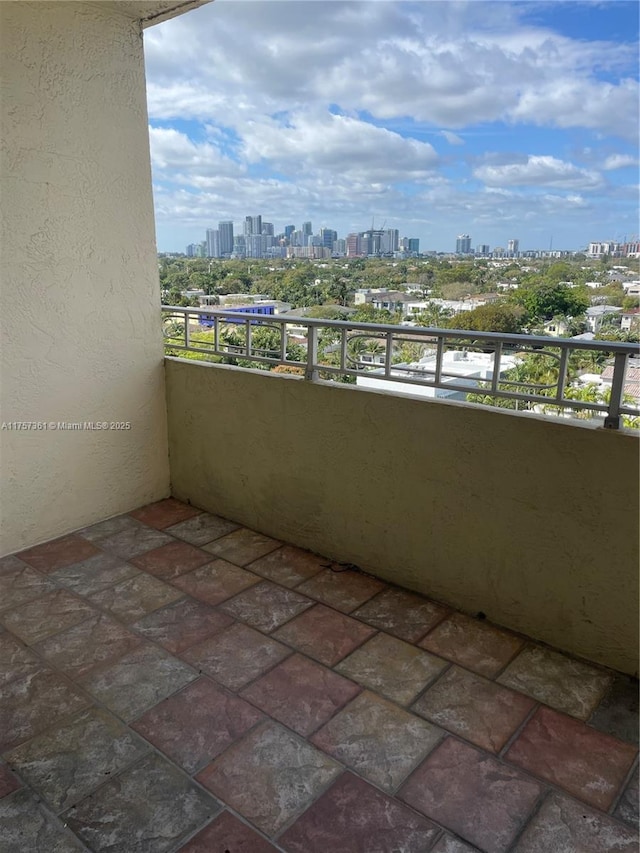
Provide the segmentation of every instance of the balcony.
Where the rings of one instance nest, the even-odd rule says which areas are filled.
[[[573,657],[341,563],[282,542],[171,498],[0,560],[3,685],[1,693],[0,835],[7,850],[182,851],[286,851],[290,853],[425,851],[436,853],[637,850],[637,684],[633,679]]]
[[[3,35],[3,196],[5,219],[2,306],[2,440],[0,646],[4,653],[0,691],[0,847],[19,851],[90,850],[117,853],[231,850],[466,853],[636,850],[637,735],[634,729],[637,663],[638,440],[619,423],[629,413],[622,392],[629,352],[614,348],[611,400],[582,408],[606,416],[607,426],[372,390],[325,381],[312,331],[305,356],[289,375],[164,356],[158,296],[141,31],[155,17],[176,14],[198,3],[0,3]],[[525,392],[500,380],[502,352],[493,341],[493,370],[470,390],[514,400]],[[443,333],[426,330],[436,353],[433,370],[421,373],[427,391],[449,385]],[[564,414],[566,356],[559,354],[555,395],[539,394]],[[250,337],[230,357],[273,361],[273,355],[246,350]],[[339,341],[336,371],[356,378]],[[388,346],[383,371],[399,371]],[[413,390],[417,376],[391,376]]]

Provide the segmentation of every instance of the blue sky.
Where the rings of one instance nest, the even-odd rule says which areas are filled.
[[[420,237],[422,250],[453,251],[457,233],[470,233],[473,245],[505,246],[509,238],[519,238],[521,248],[583,248],[590,240],[630,238],[638,233],[638,3],[619,0],[604,2],[406,2],[320,0],[218,0],[211,4],[145,31],[148,100],[158,243],[160,251],[183,251],[186,244],[204,239],[205,230],[223,220],[260,214],[280,231],[287,224],[334,227],[341,237],[375,224],[399,229],[402,236]]]

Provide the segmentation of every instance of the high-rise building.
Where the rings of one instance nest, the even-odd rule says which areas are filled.
[[[233,253],[234,237],[234,226],[233,221],[220,221],[218,225],[220,248],[220,254],[223,256]]]
[[[274,236],[274,227],[273,223],[267,222],[262,222],[261,234],[268,236]]]
[[[286,225],[284,229],[284,235],[287,240],[288,240],[292,237],[291,236],[296,229],[295,230],[295,225]]]
[[[388,229],[383,232],[381,239],[380,249],[383,254],[389,254],[398,251],[399,243],[399,231],[396,229]]]
[[[261,236],[262,232],[262,215],[256,216],[246,216],[244,225],[245,237],[255,235]]]
[[[206,229],[207,256],[210,258],[218,258],[221,256],[220,245],[220,235],[218,230],[214,229]]]
[[[471,237],[466,234],[462,234],[457,237],[456,244],[456,254],[470,254],[472,250],[471,249]]]
[[[361,239],[362,253],[366,255],[377,255],[381,254],[381,249],[382,239],[384,231],[371,229],[361,234]]]
[[[335,230],[327,228],[320,228],[320,245],[333,250],[333,244],[337,239],[337,233]]]
[[[508,244],[507,251],[509,256],[513,257],[517,257],[519,253],[519,239],[509,239]]]
[[[476,248],[476,254],[481,255],[488,255],[490,252],[490,248],[489,244],[479,244]]]
[[[418,255],[420,250],[419,248],[420,242],[419,238],[409,238],[407,247],[408,251],[417,255]]]
[[[186,248],[186,253],[187,257],[195,257],[196,255],[197,249],[197,245],[195,244],[189,244]]]
[[[346,242],[346,253],[347,257],[359,257],[362,253],[362,243],[360,235],[356,233],[351,233],[347,235]]]
[[[260,234],[251,234],[246,239],[246,257],[251,258],[263,258],[263,236]]]
[[[313,231],[312,230],[312,223],[309,221],[302,223],[302,229],[303,235],[308,236],[312,235]]]
[[[233,250],[232,254],[236,257],[241,258],[245,257],[246,253],[246,238],[241,235],[236,235],[234,238]]]

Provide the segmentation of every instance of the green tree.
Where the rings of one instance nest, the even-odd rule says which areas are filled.
[[[508,333],[517,333],[521,332],[524,313],[522,309],[516,306],[501,302],[494,302],[479,306],[467,312],[460,313],[449,321],[449,326],[456,328],[467,330]]]
[[[565,316],[577,317],[583,314],[589,305],[588,295],[580,288],[575,288],[559,283],[555,284],[543,282],[536,286],[518,289],[512,293],[511,300],[524,308],[530,320],[548,320],[558,315]]]

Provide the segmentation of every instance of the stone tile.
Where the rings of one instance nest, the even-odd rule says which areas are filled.
[[[534,706],[533,700],[469,672],[454,666],[420,697],[411,710],[443,728],[485,749],[496,753],[500,751]]]
[[[66,680],[50,670],[42,669],[34,673],[12,681],[0,690],[0,749],[4,749],[30,739],[59,720],[88,706],[90,702],[88,698],[68,684]]]
[[[38,658],[19,641],[6,631],[0,634],[0,687],[16,678],[29,676],[44,667],[42,661]]]
[[[616,817],[624,821],[633,825],[636,829],[640,829],[639,808],[640,795],[638,765],[635,770],[620,799],[614,813]]]
[[[135,557],[173,541],[169,536],[156,529],[142,525],[129,528],[100,540],[100,547],[106,551],[114,554],[125,560]]]
[[[241,699],[218,688],[207,679],[201,678],[145,713],[132,727],[179,765],[191,774],[202,768],[264,718],[263,714]]]
[[[638,848],[637,834],[603,814],[593,811],[586,806],[560,794],[551,793],[524,831],[514,848],[514,853],[605,853],[609,851],[619,853],[637,853]]]
[[[217,556],[240,566],[244,566],[266,555],[282,545],[280,541],[268,537],[247,528],[241,528],[228,533],[215,541],[211,542],[205,546],[206,550]]]
[[[218,817],[180,849],[177,853],[216,853],[220,851],[231,853],[274,853],[277,849],[259,834],[227,811],[223,811]]]
[[[174,541],[135,557],[131,558],[131,563],[141,569],[163,580],[170,580],[210,562],[212,556],[202,550],[185,542],[178,542]]]
[[[24,568],[27,564],[14,555],[10,555],[0,558],[0,576],[6,572],[14,572]]]
[[[202,546],[237,529],[239,525],[235,523],[211,514],[204,512],[187,520],[165,528],[166,532],[193,545]]]
[[[489,623],[475,619],[460,613],[454,613],[443,621],[420,642],[420,646],[479,674],[491,678],[495,676],[523,646],[523,640],[508,632],[499,629]]]
[[[195,598],[211,605],[216,605],[260,581],[259,577],[224,560],[218,559],[174,580],[174,585]]]
[[[103,540],[120,533],[130,530],[138,529],[143,525],[139,522],[128,515],[120,515],[90,526],[78,531],[78,535],[88,540],[97,544]]]
[[[284,586],[293,587],[314,576],[331,564],[328,559],[296,547],[287,545],[249,564],[250,570]]]
[[[145,644],[116,662],[92,673],[82,679],[81,683],[88,692],[125,721],[130,721],[136,718],[147,709],[178,690],[197,677],[193,669],[164,651],[153,646]]]
[[[83,677],[99,666],[112,661],[130,652],[141,644],[141,639],[105,614],[99,612],[83,622],[51,637],[38,644],[35,648],[53,666],[64,671],[68,676],[74,679]]]
[[[220,609],[231,616],[252,626],[264,632],[269,633],[295,616],[306,610],[314,604],[312,600],[289,589],[271,583],[267,581],[263,581],[222,604]]]
[[[505,759],[554,784],[593,806],[604,811],[608,810],[626,777],[637,754],[635,747],[595,730],[583,723],[545,707],[540,707],[526,725],[505,755]]]
[[[0,576],[0,609],[5,610],[22,604],[39,597],[44,594],[55,590],[57,585],[48,577],[41,574],[29,566],[18,561],[21,564],[12,569],[5,569]]]
[[[513,660],[499,678],[499,682],[527,694],[556,709],[583,720],[588,718],[599,703],[611,682],[611,676],[601,670],[542,647],[528,646]]]
[[[374,784],[392,794],[408,775],[442,738],[443,732],[429,723],[366,691],[357,697],[324,726],[311,738],[311,742],[323,749]]]
[[[349,613],[386,588],[386,584],[381,581],[362,573],[351,570],[339,570],[327,569],[299,586],[298,591],[310,596],[344,613]]]
[[[76,837],[52,814],[43,806],[32,792],[23,789],[3,799],[0,803],[0,840],[5,851],[12,853],[82,853],[85,849]]]
[[[291,654],[290,649],[280,643],[266,637],[257,631],[245,625],[236,624],[188,650],[181,655],[196,668],[214,678],[220,683],[232,690],[237,691]]]
[[[94,615],[97,610],[80,598],[65,590],[56,590],[1,615],[0,619],[7,628],[26,643],[32,645],[49,636],[77,624]]]
[[[163,529],[187,520],[200,514],[202,511],[173,498],[167,498],[130,512],[129,515],[144,524],[154,528]]]
[[[176,654],[202,641],[233,623],[233,618],[201,602],[184,598],[151,613],[131,626],[150,641],[157,642],[170,652]]]
[[[125,622],[130,623],[140,619],[147,614],[183,597],[183,593],[174,587],[146,574],[141,573],[128,580],[90,596],[89,600],[112,613]]]
[[[22,783],[20,781],[4,763],[0,763],[0,798],[3,798],[22,787]]]
[[[448,608],[402,589],[390,588],[381,592],[357,609],[352,615],[357,618],[408,642],[415,642],[421,638],[450,612]]]
[[[277,841],[289,853],[308,853],[312,851],[330,851],[336,853],[422,853],[428,850],[440,831],[438,827],[397,801],[390,798],[350,773],[344,773]]]
[[[96,593],[139,574],[138,570],[126,563],[120,558],[111,554],[101,553],[71,566],[58,570],[49,576],[60,585],[79,595],[86,596]]]
[[[610,689],[589,719],[589,723],[599,730],[638,746],[639,740],[639,703],[638,680],[620,674],[616,674]]]
[[[30,548],[18,554],[17,557],[38,571],[48,573],[84,560],[98,553],[98,549],[94,545],[78,535],[73,534]]]
[[[158,853],[175,849],[176,845],[204,824],[220,810],[220,805],[161,757],[154,754],[144,758],[138,763],[104,785],[90,796],[66,812],[63,817],[72,830],[94,851],[114,853],[135,853],[144,851]]]
[[[431,851],[431,853],[478,853],[477,848],[472,847],[445,832],[438,841]]]
[[[445,661],[394,637],[381,633],[372,638],[337,665],[336,670],[344,675],[400,704],[407,704],[414,700],[420,691],[448,665]]]
[[[273,835],[298,813],[302,812],[342,770],[338,764],[306,742],[275,723],[267,722],[251,732],[201,772],[197,778],[205,786],[267,835]]]
[[[262,709],[271,716],[303,736],[307,736],[329,720],[335,713],[360,692],[358,686],[322,666],[296,654],[286,660],[244,690],[241,695]]]
[[[447,738],[422,764],[401,789],[398,795],[404,801],[487,853],[504,853],[508,848],[531,813],[543,789],[540,784],[523,776],[514,768],[506,766],[494,758],[452,738]]]
[[[318,661],[328,666],[334,665],[375,633],[375,630],[347,616],[338,613],[322,605],[317,605],[280,628],[273,634],[276,638],[284,641]]]
[[[145,742],[108,713],[95,707],[80,713],[65,723],[36,737],[6,754],[7,763],[24,778],[30,787],[43,797],[54,811],[59,812],[69,808],[97,788],[111,775],[117,773],[144,755],[150,748]]]

